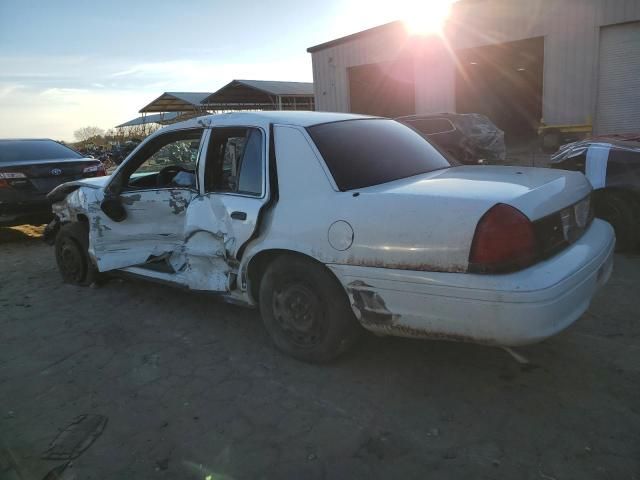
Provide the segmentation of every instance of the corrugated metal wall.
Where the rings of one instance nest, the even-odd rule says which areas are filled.
[[[316,109],[322,111],[349,112],[349,81],[346,67],[390,61],[399,57],[402,50],[405,46],[406,36],[398,29],[390,29],[379,35],[358,39],[319,51],[312,54],[312,62],[316,103]]]
[[[599,85],[596,114],[597,120],[597,131],[602,134],[611,133],[627,133],[640,131],[640,22],[635,22],[601,28],[600,54]]]
[[[581,123],[594,120],[598,86],[599,35],[601,26],[640,20],[640,0],[485,0],[466,3],[461,1],[452,18],[449,37],[452,48],[459,49],[512,41],[541,36],[545,37],[543,118],[549,124]],[[386,31],[382,33],[359,38],[312,53],[317,110],[349,112],[347,67],[362,64],[389,61],[408,45],[408,38],[396,32]],[[426,60],[418,61],[416,67],[416,112],[423,113],[455,109],[455,94],[454,90],[455,66],[449,55],[438,50]]]

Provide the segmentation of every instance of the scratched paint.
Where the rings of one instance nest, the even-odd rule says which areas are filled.
[[[178,190],[171,190],[170,193],[169,205],[172,209],[173,214],[177,215],[185,211],[189,203],[188,199],[184,198],[182,191]]]

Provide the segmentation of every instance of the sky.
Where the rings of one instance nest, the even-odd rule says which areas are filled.
[[[312,81],[311,56],[305,51],[308,47],[387,22],[408,17],[413,6],[445,2],[449,0],[322,0],[223,1],[215,0],[110,0],[99,2],[83,0],[0,0],[0,137],[48,137],[72,142],[75,129],[90,125],[108,129],[138,116],[138,110],[166,91],[214,91],[234,79]]]

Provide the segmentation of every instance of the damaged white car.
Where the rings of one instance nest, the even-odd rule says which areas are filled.
[[[55,244],[56,259],[64,281],[88,285],[102,272],[122,272],[195,290],[217,292],[238,303],[259,307],[265,326],[278,348],[306,361],[328,361],[350,348],[363,327],[380,334],[468,341],[492,345],[513,346],[540,341],[563,330],[583,314],[597,289],[610,277],[615,239],[611,225],[592,217],[590,202],[591,187],[581,173],[546,169],[482,166],[453,166],[417,132],[393,120],[344,114],[304,112],[261,112],[207,116],[166,127],[149,137],[108,177],[76,181],[61,185],[50,194],[56,219],[47,228],[47,238]]]

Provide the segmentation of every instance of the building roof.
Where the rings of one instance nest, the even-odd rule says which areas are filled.
[[[235,80],[233,81],[272,95],[281,96],[293,96],[297,95],[310,96],[314,95],[313,82],[272,81],[256,80]]]
[[[116,126],[115,128],[134,126],[155,123],[162,124],[165,122],[169,122],[175,119],[179,116],[179,112],[167,112],[163,113],[141,116]]]
[[[402,33],[406,34],[406,30],[403,23],[400,21],[395,21],[378,26],[352,34],[345,36],[320,44],[308,48],[307,52],[312,53],[344,43],[364,38],[382,33]]]
[[[152,112],[182,112],[196,110],[203,110],[202,101],[212,93],[208,92],[164,92],[163,94],[141,109],[139,113]]]
[[[305,82],[265,81],[259,80],[234,80],[229,83],[207,97],[203,102],[207,108],[214,110],[253,109],[275,109],[277,105],[277,97],[292,97],[313,99],[313,83]]]

